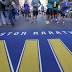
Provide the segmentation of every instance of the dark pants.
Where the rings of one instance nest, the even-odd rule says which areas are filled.
[[[12,11],[10,9],[9,14],[9,18],[10,22],[12,25],[13,27],[14,25],[14,17]]]
[[[7,11],[3,11],[4,18],[5,16],[6,18],[6,16],[5,12]]]

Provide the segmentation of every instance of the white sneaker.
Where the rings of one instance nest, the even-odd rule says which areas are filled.
[[[54,19],[57,21],[59,19]]]
[[[46,24],[49,24],[51,22],[47,21],[46,20]]]
[[[63,25],[65,23],[63,20]]]
[[[59,23],[57,20],[57,25]]]

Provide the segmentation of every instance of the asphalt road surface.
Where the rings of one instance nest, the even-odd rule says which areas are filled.
[[[36,23],[32,23],[32,18],[31,18],[28,20],[21,16],[17,16],[16,19],[14,28],[13,26],[12,28],[11,24],[5,25],[1,25],[0,23],[1,27],[0,25],[0,31],[3,30],[43,30],[44,28],[44,30],[48,29],[49,30],[71,30],[72,28],[72,19],[68,18],[64,18],[64,23],[65,21],[64,25],[61,21],[61,19],[58,24],[54,21],[56,20],[53,20],[50,24],[46,24],[46,17],[41,15],[42,14],[39,14],[37,20],[37,22]]]

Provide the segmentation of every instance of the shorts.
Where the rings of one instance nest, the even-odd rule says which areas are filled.
[[[53,10],[53,15],[57,15],[58,13],[58,11],[57,10]]]
[[[33,11],[33,16],[37,16],[38,15],[38,11]]]
[[[48,8],[46,12],[47,15],[52,15],[52,9],[50,8]]]
[[[25,17],[29,17],[30,11],[24,11],[24,13]]]
[[[65,15],[61,10],[60,13],[63,18]]]
[[[25,15],[26,14],[29,14],[30,13],[29,9],[28,11],[24,10]]]

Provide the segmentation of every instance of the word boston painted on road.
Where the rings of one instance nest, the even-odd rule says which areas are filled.
[[[36,32],[0,32],[0,36],[4,36],[5,34],[5,36],[14,35],[22,35],[20,36],[25,35],[23,36],[30,35],[50,35],[61,34],[59,35],[64,34],[72,34],[72,31],[43,31],[39,32],[35,31]]]

